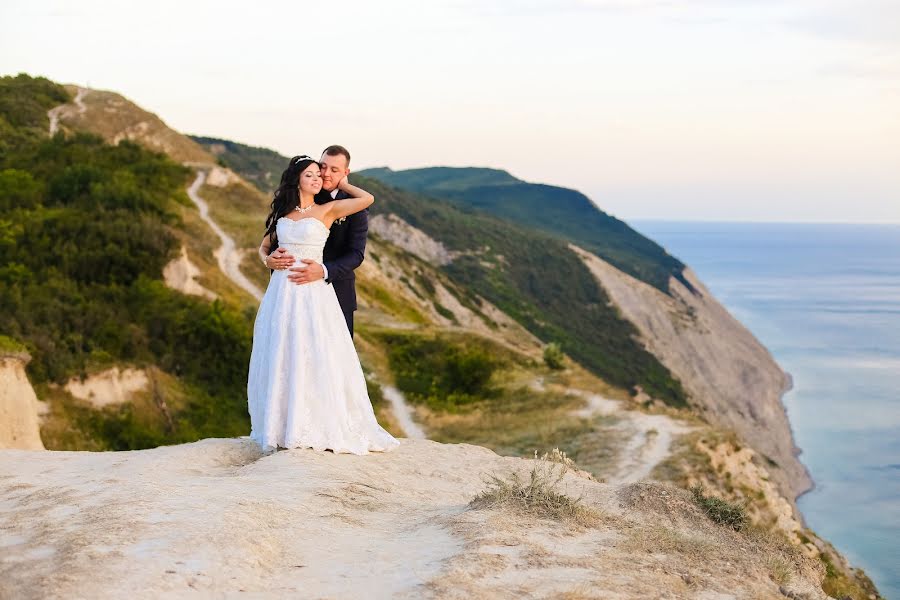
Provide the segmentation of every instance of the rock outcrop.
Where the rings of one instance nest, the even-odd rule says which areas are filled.
[[[440,242],[435,240],[419,229],[413,226],[394,214],[377,214],[369,220],[369,230],[389,242],[435,266],[441,266],[451,263],[457,254],[449,250]]]
[[[1,355],[0,360],[0,448],[13,448],[33,450],[43,450],[45,445],[41,442],[39,412],[41,407],[34,390],[26,375],[25,366],[30,358],[26,355]]]
[[[147,389],[150,383],[147,373],[144,369],[126,368],[120,369],[117,365],[101,372],[93,374],[85,378],[73,377],[65,384],[64,389],[73,396],[89,403],[98,408],[125,403],[136,393]]]
[[[196,278],[201,275],[201,271],[189,258],[186,247],[182,246],[180,256],[172,260],[166,265],[163,271],[163,278],[168,286],[189,295],[196,295],[212,300],[218,297],[217,294],[206,288],[196,281]]]

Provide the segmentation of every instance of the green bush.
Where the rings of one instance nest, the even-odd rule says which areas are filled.
[[[372,405],[375,409],[386,404],[386,400],[384,396],[382,386],[377,382],[367,376],[365,379],[369,398]]]
[[[546,346],[545,346],[543,354],[543,359],[546,365],[551,369],[560,370],[564,368],[564,360],[565,356],[558,343],[552,342]]]
[[[502,363],[486,349],[472,340],[458,341],[438,336],[430,337],[414,334],[382,333],[388,352],[388,358],[398,386],[412,402],[424,403],[433,409],[454,410],[459,406],[496,395],[496,391],[490,384],[491,377]]]
[[[449,320],[456,323],[457,321],[455,314],[447,308],[435,300],[433,303],[434,308],[440,315]]]
[[[38,139],[46,139],[49,127],[48,109],[71,100],[70,96],[64,87],[42,77],[33,78],[23,73],[16,75],[0,77],[0,160],[9,154],[17,152],[19,148]]]
[[[29,172],[16,169],[6,169],[0,172],[0,211],[5,212],[14,208],[27,209],[33,209],[39,202],[43,192],[41,183],[35,180]]]

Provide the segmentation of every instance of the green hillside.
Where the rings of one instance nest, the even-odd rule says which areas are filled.
[[[567,354],[610,383],[629,389],[639,383],[653,395],[673,405],[684,405],[686,398],[681,385],[661,363],[635,340],[638,333],[631,323],[621,318],[607,295],[580,259],[558,238],[483,214],[464,212],[451,205],[426,199],[414,193],[394,188],[375,180],[357,176],[355,182],[374,194],[377,199],[372,214],[393,213],[462,255],[443,268],[455,282],[489,300],[542,340],[558,342]]]
[[[609,298],[586,267],[560,236],[496,217],[486,212],[465,210],[454,201],[437,201],[417,193],[397,188],[365,175],[370,170],[350,175],[353,182],[373,192],[377,200],[371,211],[372,215],[394,213],[451,249],[464,254],[442,269],[459,285],[489,300],[542,340],[558,342],[566,353],[609,383],[630,389],[639,384],[652,395],[676,406],[686,405],[686,395],[681,385],[661,363],[634,339],[639,334],[632,324],[621,318]],[[257,149],[229,142],[229,159],[239,174],[256,182],[260,175],[242,155],[257,155]],[[504,172],[481,169],[462,169],[469,183],[482,183]],[[440,173],[441,169],[425,169],[424,178]],[[647,239],[632,231],[635,243]],[[516,180],[507,174],[506,178],[513,184]],[[289,160],[281,156],[284,165]]]
[[[249,181],[266,194],[273,193],[277,187],[282,173],[289,159],[270,149],[251,146],[219,138],[190,135],[189,137],[202,146],[217,158],[222,166],[229,168]]]
[[[50,423],[60,423],[59,429],[41,433],[52,448],[135,449],[212,437],[241,435],[249,428],[245,391],[252,325],[245,314],[218,301],[212,303],[174,291],[162,282],[162,268],[179,253],[175,232],[180,226],[178,209],[189,202],[183,190],[193,173],[162,154],[150,152],[126,140],[113,147],[94,135],[79,133],[48,138],[48,109],[69,99],[66,89],[48,80],[21,75],[0,78],[0,126],[4,133],[0,154],[0,333],[26,347],[32,358],[27,366],[28,377],[51,406]],[[97,411],[56,390],[70,378],[95,371],[111,364],[129,364],[154,368],[170,386],[158,385],[155,400],[167,410],[146,410],[132,404]]]
[[[673,276],[690,289],[694,287],[681,275],[685,265],[670,255],[659,245],[634,230],[624,222],[601,211],[584,195],[574,190],[548,185],[523,182],[501,169],[433,167],[399,171],[383,168],[363,170],[359,174],[378,179],[390,185],[449,201],[464,209],[475,209],[549,234],[560,239],[572,242],[594,253],[623,271],[667,293],[669,277]]]

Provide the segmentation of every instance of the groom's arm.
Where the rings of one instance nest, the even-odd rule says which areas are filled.
[[[368,208],[347,217],[348,223],[348,240],[346,253],[332,260],[324,261],[327,276],[325,280],[328,284],[334,281],[348,278],[357,267],[363,262],[368,228]]]

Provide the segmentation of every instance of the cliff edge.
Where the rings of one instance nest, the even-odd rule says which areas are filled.
[[[230,438],[127,452],[0,451],[0,595],[4,598],[146,598],[271,596],[317,598],[689,598],[722,600],[736,598],[825,598],[815,564],[772,539],[713,523],[682,489],[655,483],[606,485],[564,461],[502,457],[483,447],[403,438],[395,451],[360,456],[296,449],[264,455],[248,438]],[[482,507],[470,502],[488,487],[490,474],[505,479],[516,472],[527,489],[530,474],[548,469],[561,475],[554,489],[579,501],[591,517],[572,521],[541,516],[507,505]]]

